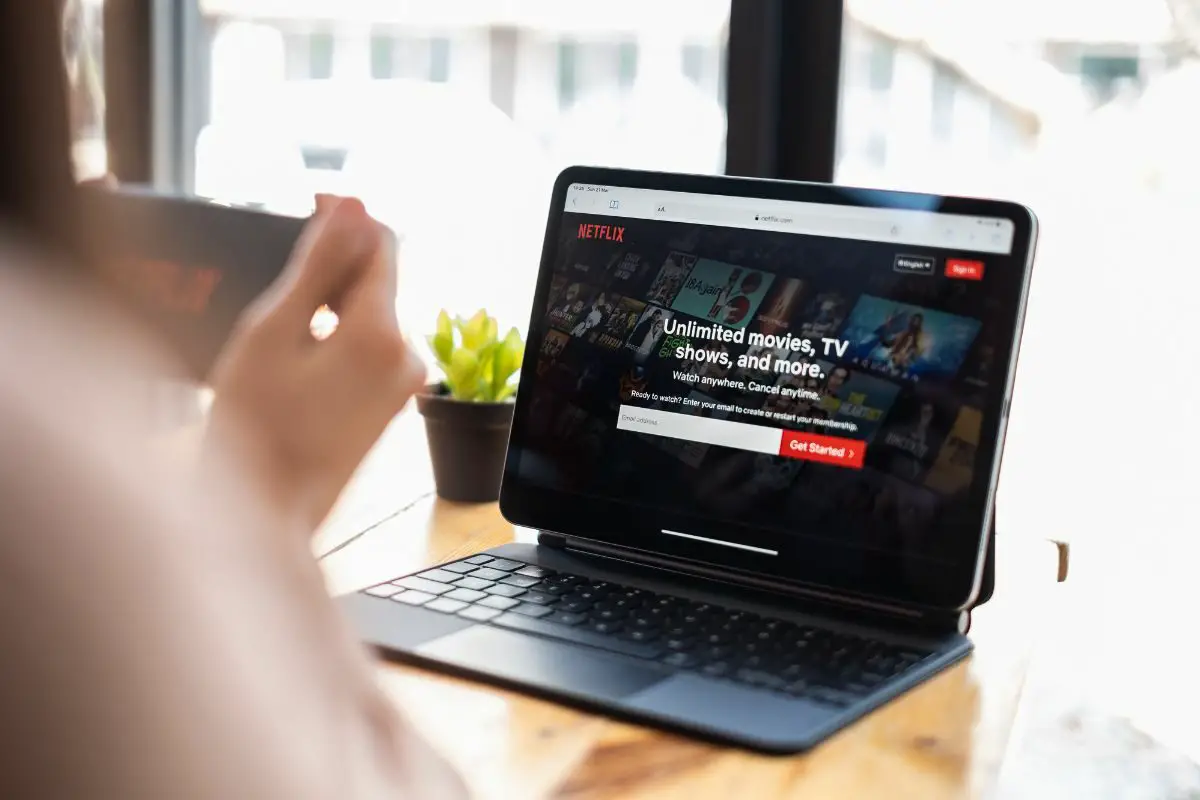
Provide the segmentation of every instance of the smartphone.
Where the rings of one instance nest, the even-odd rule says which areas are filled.
[[[225,206],[203,199],[162,193],[141,186],[110,187],[81,186],[83,214],[105,249],[105,273],[124,300],[129,301],[171,349],[177,352],[195,380],[204,381],[243,311],[274,282],[288,262],[307,220],[255,210]]]

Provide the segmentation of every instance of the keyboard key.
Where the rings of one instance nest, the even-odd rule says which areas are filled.
[[[442,583],[450,583],[460,578],[461,576],[453,572],[440,569],[435,569],[420,573],[417,577]]]
[[[627,629],[624,635],[628,640],[638,642],[646,642],[653,641],[658,638],[657,632],[650,630],[641,630],[637,629],[631,630]]]
[[[568,612],[577,613],[585,611],[591,608],[591,603],[580,600],[575,600],[568,598],[559,604],[559,610]]]
[[[666,635],[677,638],[691,637],[698,629],[696,626],[686,625],[668,625],[665,631]]]
[[[548,576],[554,574],[553,571],[532,565],[528,565],[516,570],[516,574],[540,579]]]
[[[622,625],[616,621],[602,621],[596,623],[591,626],[591,630],[601,634],[610,634],[618,632],[622,629]]]
[[[666,640],[665,645],[669,650],[678,651],[688,650],[692,645],[692,640],[683,638],[670,638]]]
[[[538,585],[541,581],[537,578],[521,575],[512,575],[502,580],[501,583],[517,587],[523,589]]]
[[[491,595],[482,600],[478,601],[478,605],[489,608],[501,610],[501,611],[510,609],[520,604],[520,601],[511,598],[495,595]]]
[[[490,608],[486,608],[479,605],[469,606],[458,613],[459,616],[481,622],[485,622],[501,614],[501,610]]]
[[[440,597],[424,605],[425,608],[445,613],[455,613],[467,607],[467,603],[461,601],[449,599],[448,597]]]
[[[451,591],[452,587],[445,584],[414,576],[412,576],[394,582],[394,584],[406,589],[411,589],[433,595],[440,595]]]
[[[400,587],[390,584],[377,585],[364,590],[364,593],[374,596],[384,598],[390,597],[405,590]]]
[[[545,618],[548,622],[552,622],[565,625],[579,625],[587,620],[586,615],[574,613],[563,613],[559,612],[551,615]]]
[[[495,625],[545,636],[640,658],[651,659],[655,658],[662,652],[660,648],[652,644],[643,644],[632,642],[616,637],[600,635],[584,628],[553,623],[543,619],[533,619],[508,612],[492,620]]]
[[[453,585],[458,588],[468,589],[478,591],[486,589],[494,584],[493,581],[480,579],[475,577],[466,577],[464,578],[459,578]]]
[[[661,659],[662,663],[681,668],[690,668],[698,663],[696,659],[688,653],[680,652],[675,652]]]
[[[540,605],[550,605],[558,602],[558,598],[554,596],[535,591],[530,591],[521,597],[522,602],[528,603],[532,603]]]
[[[443,596],[446,598],[469,603],[477,601],[487,597],[486,593],[465,588],[457,588]]]
[[[567,595],[573,592],[573,587],[571,584],[551,583],[548,581],[543,581],[542,586],[538,588],[547,593],[559,596]]]
[[[701,672],[711,677],[722,677],[728,674],[732,670],[731,665],[726,662],[719,661],[708,664],[701,669]]]
[[[512,609],[511,613],[515,613],[534,618],[541,617],[553,613],[553,609],[546,606],[531,604],[520,604]]]
[[[508,577],[508,573],[503,571],[494,569],[489,567],[484,567],[469,573],[469,577],[473,579],[481,579],[489,581],[497,581],[502,579]]]
[[[496,584],[483,590],[489,594],[507,597],[516,597],[525,593],[525,590],[517,587],[504,584]]]
[[[395,601],[415,606],[420,606],[436,598],[434,595],[415,590],[408,590],[390,598]]]
[[[491,562],[493,558],[486,555],[478,555],[470,558],[465,559],[466,563],[481,565]]]
[[[627,615],[624,611],[617,609],[605,609],[601,610],[593,610],[592,616],[597,619],[603,621],[613,621],[622,619]]]
[[[494,559],[487,564],[488,567],[494,569],[509,572],[524,566],[519,562],[503,559]]]
[[[452,572],[465,574],[477,570],[479,566],[468,561],[460,561],[460,562],[444,565],[440,569],[446,570]]]

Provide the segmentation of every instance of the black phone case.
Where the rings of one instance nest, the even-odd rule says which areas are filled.
[[[106,271],[119,294],[130,302],[180,356],[195,380],[205,379],[243,311],[280,275],[288,260],[307,220],[219,205],[206,200],[162,194],[143,187],[116,188],[82,187],[84,217],[98,234],[110,267]]]

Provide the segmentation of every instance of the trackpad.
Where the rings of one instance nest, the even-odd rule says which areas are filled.
[[[664,679],[668,675],[652,668],[642,667],[606,653],[575,645],[559,643],[529,635],[512,633],[483,625],[445,636],[415,649],[419,655],[470,671],[575,697],[617,700],[638,692]]]

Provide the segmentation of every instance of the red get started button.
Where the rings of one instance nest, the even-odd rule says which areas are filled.
[[[982,261],[958,259],[946,259],[945,275],[950,278],[973,280],[983,280],[985,266]]]
[[[867,444],[864,441],[784,430],[780,447],[780,455],[798,459],[818,462],[856,469],[862,469]]]

